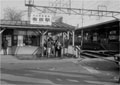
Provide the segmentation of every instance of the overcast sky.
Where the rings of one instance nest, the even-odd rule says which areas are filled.
[[[107,10],[112,11],[119,11],[120,13],[120,0],[71,0],[72,3],[71,4],[72,8],[82,8],[83,5],[83,8],[90,9],[97,9],[98,4],[99,5],[103,5],[107,6]],[[18,10],[27,10],[27,6],[26,8],[24,1],[25,3],[25,0],[0,0],[0,19],[2,19],[4,14],[4,9],[10,7],[10,8],[14,8]],[[82,25],[81,15],[58,15],[56,16],[61,16],[65,17],[63,19],[64,22],[72,25],[77,26],[78,23],[80,28]],[[83,22],[83,26],[85,26],[98,23],[106,21],[113,19],[114,18],[107,18],[103,17],[101,18],[93,16],[92,17],[90,16],[84,16]],[[43,5],[48,6],[50,1],[51,2],[56,1],[54,0],[34,0],[34,1],[36,5],[45,6]],[[70,0],[62,0],[62,3],[65,3]],[[115,16],[118,18],[120,18],[120,14],[119,16]],[[103,9],[105,8],[100,8]]]

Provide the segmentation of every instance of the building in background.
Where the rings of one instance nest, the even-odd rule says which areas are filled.
[[[82,29],[83,31],[83,46],[86,42],[87,43],[86,46],[83,47],[83,49],[92,50],[96,50],[94,49],[98,50],[104,50],[98,46],[99,45],[101,45],[104,49],[105,50],[114,50],[119,51],[120,45],[120,20],[111,20],[109,21],[97,24],[92,25],[77,29],[75,32],[76,33],[76,44],[80,44],[80,41],[78,43],[77,41],[80,40],[81,37],[80,38]],[[95,44],[99,44],[98,45],[95,46]],[[88,44],[90,45],[87,45]]]

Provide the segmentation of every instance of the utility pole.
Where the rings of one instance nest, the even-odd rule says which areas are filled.
[[[84,6],[84,1],[82,0],[82,16],[81,14],[82,20],[82,27],[83,29],[84,21],[84,12],[83,14]],[[81,47],[83,45],[84,37],[83,30],[81,30]]]
[[[28,21],[30,21],[31,11],[32,13],[32,8],[34,4],[34,0],[25,0],[25,5],[29,6],[28,7]]]

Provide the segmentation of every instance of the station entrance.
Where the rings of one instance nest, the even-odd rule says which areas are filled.
[[[54,39],[59,39],[64,46],[64,42],[65,38],[66,37],[68,32],[70,32],[74,31],[74,26],[71,26],[67,24],[60,22],[61,23],[57,22],[53,22],[51,26],[43,25],[45,26],[39,25],[32,25],[27,23],[29,22],[25,21],[11,21],[3,20],[0,27],[1,29],[5,29],[1,34],[1,41],[5,41],[4,40],[5,38],[8,42],[9,52],[8,54],[24,54],[24,52],[27,54],[31,54],[33,55],[37,53],[38,50],[40,55],[41,53],[43,56],[43,49],[45,41],[46,40],[50,37],[52,37]],[[2,46],[2,42],[1,43]]]

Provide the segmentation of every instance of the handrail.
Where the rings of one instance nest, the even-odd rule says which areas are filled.
[[[74,46],[74,47],[77,51],[77,53],[76,57],[80,57],[81,52],[81,48],[78,46]]]
[[[31,54],[34,55],[35,53],[36,52],[39,50],[39,47],[37,47],[37,49]]]

